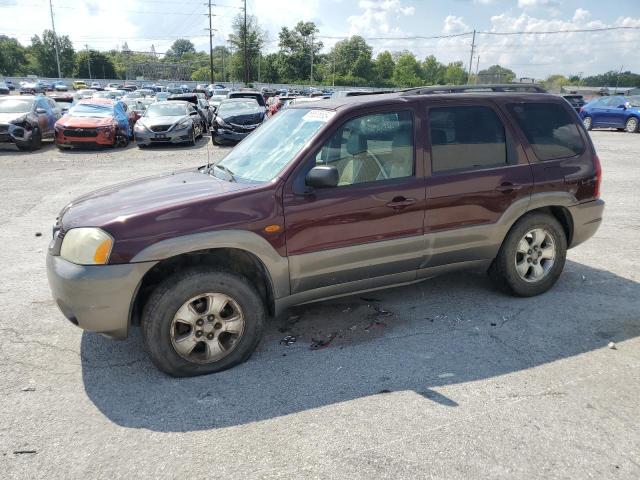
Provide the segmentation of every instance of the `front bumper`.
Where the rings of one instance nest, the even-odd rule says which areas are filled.
[[[244,132],[237,132],[230,129],[223,128],[218,126],[216,129],[212,131],[213,138],[216,143],[222,144],[229,143],[234,144],[239,142],[248,136],[253,130]]]
[[[94,145],[112,146],[115,142],[116,132],[116,128],[110,129],[98,130],[94,128],[86,128],[88,129],[76,128],[71,130],[80,130],[91,131],[96,130],[96,132],[85,136],[68,135],[64,134],[65,128],[56,128],[55,135],[55,143],[59,145],[77,146]]]
[[[12,124],[0,124],[0,143],[10,142],[11,143],[15,143],[19,145],[29,145],[31,141],[32,131],[31,129],[23,128],[25,127]]]
[[[182,143],[191,141],[191,128],[186,128],[181,130],[160,132],[153,132],[148,130],[134,129],[134,135],[136,143],[144,145],[174,143]]]
[[[573,223],[573,234],[569,248],[572,248],[582,243],[592,237],[598,229],[602,221],[605,204],[603,200],[599,199],[568,207]]]
[[[82,266],[69,262],[58,256],[47,254],[47,276],[54,300],[67,319],[82,329],[101,333],[113,338],[122,339],[127,337],[133,305],[142,278],[157,262],[151,262],[111,265]]]

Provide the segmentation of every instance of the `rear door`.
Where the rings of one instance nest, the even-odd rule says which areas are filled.
[[[289,258],[292,294],[318,288],[340,285],[343,292],[358,289],[348,282],[371,281],[368,287],[414,280],[424,251],[423,227],[425,196],[425,183],[422,159],[423,151],[416,137],[419,121],[416,108],[409,104],[394,108],[380,108],[345,120],[334,130],[326,135],[320,148],[311,154],[285,185],[283,202],[285,214],[287,251]],[[308,170],[317,165],[334,165],[339,173],[339,185],[331,188],[320,188],[304,193],[304,179]]]
[[[431,173],[427,180],[425,229],[428,253],[424,266],[431,267],[462,262],[470,262],[493,258],[502,240],[504,234],[498,224],[501,217],[510,206],[519,201],[526,207],[532,188],[533,180],[530,166],[511,129],[507,125],[504,114],[492,103],[478,100],[433,103],[427,110],[430,144],[430,161]]]

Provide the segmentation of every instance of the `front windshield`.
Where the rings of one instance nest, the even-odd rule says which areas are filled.
[[[174,103],[156,103],[149,105],[146,112],[145,117],[156,118],[154,117],[171,116],[182,116],[186,115],[186,110],[185,105],[173,102]]]
[[[252,100],[245,101],[236,101],[222,102],[219,107],[219,112],[220,114],[224,113],[228,114],[232,113],[235,115],[246,113],[252,113],[258,110],[259,106],[256,101]]]
[[[27,113],[31,111],[33,100],[27,99],[8,99],[0,101],[0,113]]]
[[[113,106],[109,105],[95,104],[81,103],[71,108],[69,112],[70,116],[83,117],[106,118],[113,116],[114,111]]]
[[[299,109],[291,109],[274,117],[262,125],[237,145],[218,165],[223,168],[214,170],[222,178],[227,178],[230,173],[234,178],[252,182],[267,182],[276,177],[282,170],[286,166],[329,120],[336,112],[325,110]]]

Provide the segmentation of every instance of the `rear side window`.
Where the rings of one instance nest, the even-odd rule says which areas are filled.
[[[502,166],[507,165],[507,150],[504,126],[496,114],[491,108],[483,106],[457,106],[453,107],[431,108],[429,112],[429,121],[431,142],[432,170],[434,174],[453,170],[464,170]]]
[[[515,117],[537,157],[541,160],[550,160],[578,155],[585,149],[577,124],[577,117],[566,110],[562,105],[553,103],[524,103],[522,104],[511,104],[507,106]]]

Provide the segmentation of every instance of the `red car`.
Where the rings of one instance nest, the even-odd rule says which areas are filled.
[[[276,114],[288,101],[292,100],[297,97],[282,96],[284,97],[273,97],[269,100],[268,115],[271,116]]]
[[[55,144],[62,149],[75,146],[96,145],[119,146],[126,146],[131,136],[131,127],[135,121],[134,113],[128,110],[124,102],[101,98],[93,98],[80,101],[69,109],[69,113],[55,123]]]

